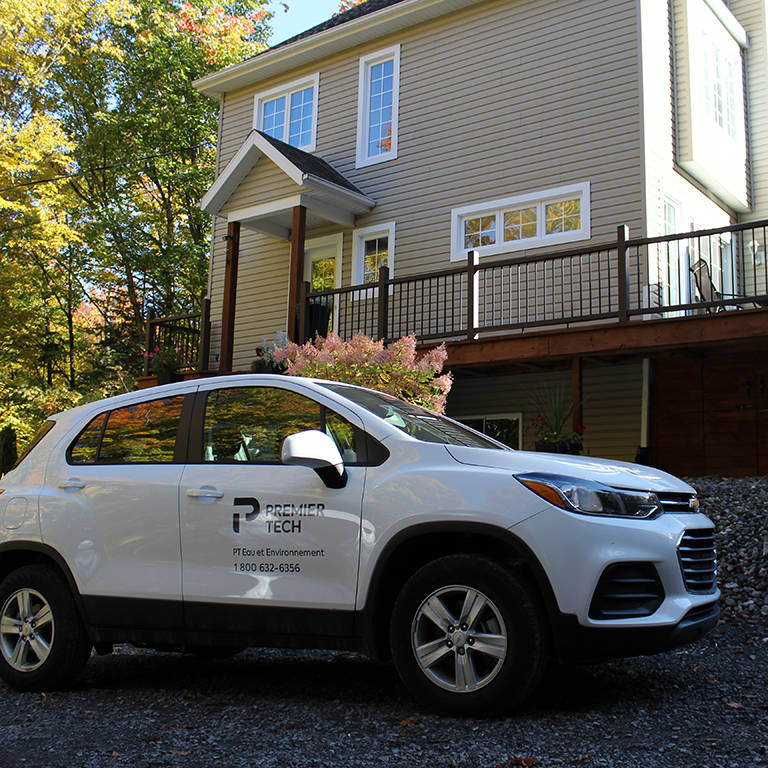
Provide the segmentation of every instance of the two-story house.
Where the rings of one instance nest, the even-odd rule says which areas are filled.
[[[681,474],[768,472],[768,311],[766,222],[768,201],[768,10],[765,0],[385,0],[370,0],[264,52],[197,81],[198,89],[220,102],[217,177],[201,204],[214,218],[210,271],[210,370],[247,370],[262,342],[334,328],[347,337],[358,331],[393,338],[412,331],[424,342],[446,341],[455,381],[447,412],[523,448],[534,447],[537,397],[563,385],[579,403],[574,418],[585,425],[584,453],[631,460],[636,456]]]

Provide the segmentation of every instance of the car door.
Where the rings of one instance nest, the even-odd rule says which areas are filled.
[[[188,629],[265,634],[286,633],[335,635],[351,633],[358,565],[362,497],[365,473],[354,450],[354,435],[362,435],[362,421],[351,411],[330,410],[317,395],[302,391],[299,383],[288,380],[284,383],[200,388],[190,433],[190,460],[183,473],[180,490],[183,591]],[[322,429],[335,436],[347,464],[347,481],[343,488],[329,488],[314,469],[281,464],[281,442],[289,435],[308,429]]]
[[[132,626],[146,628],[180,628],[182,623],[181,566],[179,551],[178,490],[184,464],[179,435],[185,433],[182,416],[191,412],[194,395],[184,393],[130,403],[98,413],[53,453],[46,472],[46,493],[41,496],[40,506],[43,540],[64,555],[76,577],[90,621],[99,626]]]

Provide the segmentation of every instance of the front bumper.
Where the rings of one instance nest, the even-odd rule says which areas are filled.
[[[720,614],[719,602],[715,601],[690,609],[677,624],[660,627],[624,626],[612,628],[602,627],[586,627],[580,624],[576,616],[560,614],[553,634],[555,655],[560,661],[569,662],[601,661],[605,659],[658,653],[684,645],[699,639],[717,624]]]

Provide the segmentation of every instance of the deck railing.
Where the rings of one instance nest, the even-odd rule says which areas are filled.
[[[145,349],[147,353],[155,354],[155,350],[172,351],[181,360],[180,373],[207,369],[210,320],[210,302],[205,298],[202,312],[197,312],[154,318],[151,313],[146,325]],[[150,373],[150,357],[145,355],[144,376]]]
[[[651,238],[628,238],[626,227],[618,227],[616,241],[590,248],[514,257],[479,264],[477,251],[470,251],[462,267],[392,279],[386,266],[380,269],[378,282],[312,292],[306,283],[299,304],[300,325],[305,339],[334,329],[345,339],[359,332],[389,340],[413,332],[421,342],[456,339],[522,331],[526,329],[567,328],[587,323],[626,322],[729,311],[768,306],[768,220],[726,227]]]

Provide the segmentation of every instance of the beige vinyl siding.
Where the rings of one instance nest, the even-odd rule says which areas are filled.
[[[299,187],[286,176],[285,172],[278,167],[266,157],[262,157],[230,197],[222,209],[222,214],[300,194]]]
[[[642,390],[642,368],[640,363],[584,366],[582,379],[583,389],[584,455],[588,455],[630,461],[634,460],[640,441]],[[454,418],[475,417],[492,414],[522,413],[522,446],[524,450],[533,450],[537,439],[534,420],[538,415],[537,400],[545,392],[560,388],[569,394],[571,390],[571,370],[496,376],[473,376],[457,373],[453,389],[448,397],[447,414]]]
[[[483,4],[320,62],[225,97],[222,120],[221,162],[229,161],[252,128],[254,94],[319,70],[317,153],[378,202],[374,210],[357,220],[357,228],[396,221],[396,274],[400,276],[450,267],[451,208],[588,180],[591,185],[591,240],[560,247],[589,246],[615,239],[617,224],[628,224],[633,234],[643,233],[637,21],[635,0],[567,0],[558,4],[536,0],[516,0]],[[355,170],[359,57],[397,43],[401,44],[401,69],[398,158]],[[262,250],[247,253],[243,241],[238,304],[244,300],[244,284],[255,284],[262,261],[271,253],[264,269],[275,270],[276,249],[258,238],[248,241]],[[262,297],[272,307],[285,302],[286,282],[271,281],[269,290],[262,285]],[[266,324],[245,319],[235,333],[258,336]],[[345,242],[344,281],[349,281],[352,242]],[[214,259],[214,270],[223,269],[223,261]],[[284,194],[277,186],[274,197]]]
[[[642,363],[627,364],[606,366],[584,366],[582,380],[584,394],[583,421],[586,428],[584,435],[584,454],[628,461],[634,461],[640,443],[642,396]]]

